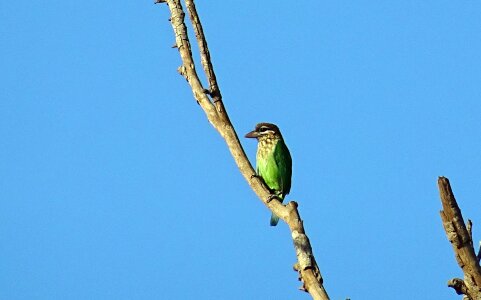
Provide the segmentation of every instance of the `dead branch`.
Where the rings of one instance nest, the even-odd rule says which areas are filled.
[[[466,227],[459,207],[453,193],[448,179],[444,177],[438,177],[438,183],[443,210],[440,213],[445,231],[448,239],[451,243],[455,254],[456,259],[464,274],[464,280],[457,278],[448,281],[448,286],[454,288],[457,294],[464,294],[468,299],[475,300],[481,299],[481,268],[473,246],[472,235],[472,223],[469,219]]]
[[[303,222],[298,211],[296,202],[291,202],[284,206],[277,200],[271,200],[269,190],[264,186],[262,181],[259,177],[255,176],[255,172],[246,155],[225,109],[220,91],[216,79],[203,29],[193,0],[185,0],[186,7],[194,30],[199,48],[202,66],[207,78],[209,86],[206,90],[203,86],[196,71],[186,27],[184,20],[185,14],[179,0],[157,0],[156,3],[167,2],[171,15],[170,19],[174,32],[176,41],[175,45],[179,52],[182,62],[178,70],[181,75],[186,79],[192,89],[193,95],[204,111],[208,120],[224,139],[240,171],[248,183],[263,203],[274,213],[287,223],[290,229],[298,261],[295,266],[303,283],[301,289],[310,293],[313,299],[321,299],[325,300],[329,298],[323,286],[323,279],[313,254],[311,245],[304,229]]]

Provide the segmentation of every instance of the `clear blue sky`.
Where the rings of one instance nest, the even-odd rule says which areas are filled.
[[[271,229],[268,212],[241,177],[222,139],[210,126],[183,78],[175,72],[180,63],[166,7],[147,1],[2,1],[0,10],[0,299],[310,299],[298,290],[297,274],[291,270],[296,258],[286,224]],[[459,299],[446,285],[447,279],[462,276],[442,227],[436,177],[448,176],[466,218],[473,218],[476,242],[481,238],[481,37],[480,1],[197,1],[225,103],[238,133],[243,135],[261,121],[278,123],[294,158],[293,187],[288,198],[297,200],[331,299]],[[256,142],[243,139],[247,154],[254,159]]]

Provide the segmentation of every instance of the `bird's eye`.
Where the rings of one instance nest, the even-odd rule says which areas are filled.
[[[260,127],[259,130],[260,132],[264,132],[269,128],[265,127]]]

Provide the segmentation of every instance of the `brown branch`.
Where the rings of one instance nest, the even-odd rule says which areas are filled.
[[[255,176],[255,172],[246,155],[222,102],[222,97],[217,83],[204,33],[193,0],[185,0],[186,4],[199,47],[202,64],[209,83],[209,90],[203,87],[196,71],[186,27],[184,21],[185,15],[179,0],[166,0],[171,13],[170,19],[176,39],[176,47],[180,54],[182,62],[179,72],[187,81],[191,87],[194,97],[203,109],[209,121],[224,139],[240,171],[253,190],[265,205],[274,213],[287,223],[291,231],[297,258],[296,268],[303,283],[302,289],[310,293],[313,299],[321,299],[325,300],[329,298],[323,286],[323,280],[313,254],[309,240],[304,230],[303,223],[297,209],[297,203],[291,202],[285,206],[276,200],[270,201],[270,193],[259,177]]]
[[[216,78],[211,61],[210,54],[204,34],[202,25],[198,16],[196,8],[193,0],[185,0],[187,9],[191,20],[198,45],[200,54],[201,62],[209,84],[209,88],[208,90],[213,100],[214,105],[218,106],[218,110],[223,109],[222,98],[217,82]]]
[[[468,226],[465,225],[461,212],[453,193],[448,179],[444,177],[438,177],[438,183],[443,210],[440,213],[445,231],[448,238],[452,245],[456,259],[464,274],[464,280],[456,278],[449,281],[448,286],[454,288],[458,294],[463,294],[472,300],[477,300],[481,299],[481,269],[473,247],[471,232],[472,223],[468,220]]]

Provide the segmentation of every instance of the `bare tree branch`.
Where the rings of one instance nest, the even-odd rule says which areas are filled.
[[[186,27],[184,20],[185,14],[179,0],[157,0],[157,3],[167,2],[171,15],[170,19],[176,39],[176,47],[180,54],[182,62],[179,72],[187,81],[191,87],[193,95],[204,111],[208,120],[224,139],[240,171],[253,190],[265,205],[274,213],[287,223],[290,229],[298,261],[295,266],[303,283],[302,289],[310,293],[313,299],[327,300],[329,298],[323,286],[323,280],[312,251],[310,242],[304,230],[303,222],[298,211],[296,202],[290,202],[285,206],[275,199],[271,201],[270,193],[259,177],[255,176],[255,172],[245,153],[223,104],[221,93],[217,83],[208,48],[199,17],[196,10],[193,0],[185,0],[186,5],[199,47],[201,62],[209,84],[209,88],[205,90],[196,71]]]
[[[478,265],[481,260],[481,242],[480,240],[478,251],[477,257],[478,263]]]
[[[213,100],[214,105],[218,106],[218,110],[223,110],[222,98],[217,82],[216,78],[211,61],[210,54],[204,34],[202,26],[199,19],[195,5],[193,0],[185,0],[187,9],[191,20],[198,45],[200,54],[201,62],[209,84],[209,93]]]
[[[444,177],[439,177],[438,183],[443,210],[440,213],[445,231],[448,238],[452,245],[456,259],[464,274],[464,280],[457,278],[453,279],[448,282],[448,286],[454,288],[458,294],[463,294],[472,300],[477,300],[481,299],[481,268],[478,259],[475,254],[471,234],[472,222],[468,220],[468,226],[465,225],[462,215],[453,193],[448,179]]]

